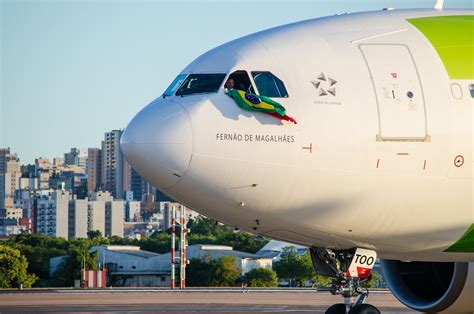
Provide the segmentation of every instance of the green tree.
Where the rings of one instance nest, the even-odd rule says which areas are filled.
[[[318,287],[330,287],[331,284],[333,280],[333,278],[325,276],[317,275],[313,278],[314,284]]]
[[[281,254],[280,258],[277,262],[273,263],[273,268],[276,272],[279,278],[283,280],[288,280],[292,285],[292,280],[298,276],[298,270],[297,266],[298,260],[298,255],[294,247],[286,247]]]
[[[231,286],[235,284],[236,280],[240,278],[240,271],[236,264],[235,257],[227,255],[220,258],[216,265],[215,272],[210,284],[213,286]]]
[[[9,239],[6,243],[11,247],[17,249],[25,256],[28,261],[28,272],[36,275],[39,279],[35,282],[34,286],[39,287],[49,286],[50,284],[48,281],[50,278],[49,262],[50,258],[58,256],[66,255],[69,247],[69,242],[63,238],[58,238],[40,234],[27,235],[26,233]]]
[[[90,240],[87,239],[75,238],[70,241],[70,246],[67,254],[54,274],[55,284],[61,286],[69,286],[73,285],[74,280],[80,279],[84,268],[87,270],[98,270],[98,252],[96,251],[92,253],[89,251],[92,245]]]
[[[91,230],[87,232],[87,236],[89,240],[92,240],[96,238],[101,238],[103,237],[101,231],[99,230]]]
[[[275,287],[278,285],[276,272],[271,269],[267,268],[255,268],[248,272],[245,276],[245,282],[251,287]]]
[[[203,216],[200,216],[195,219],[191,219],[187,224],[187,228],[192,230],[192,234],[207,235],[212,235],[217,237],[223,233],[225,228],[224,226],[220,225],[214,220],[207,218]]]
[[[194,220],[190,220],[187,225],[187,228],[192,230],[188,237],[188,242],[190,245],[197,244],[219,244],[232,246],[235,250],[252,253],[256,252],[264,246],[269,240],[260,236],[256,236],[246,232],[236,230],[233,228],[218,223],[214,220],[201,216]]]
[[[161,254],[165,253],[170,252],[171,248],[171,236],[166,233],[161,233],[155,232],[149,237],[145,237],[139,240],[135,240],[132,244],[140,246],[141,249]],[[176,237],[176,241],[179,241],[178,237]]]
[[[56,248],[62,250],[67,250],[69,244],[67,240],[63,238],[44,235],[42,234],[21,234],[11,239],[9,242],[10,245],[18,244],[19,245],[29,245],[33,247]]]
[[[19,235],[4,242],[9,246],[18,250],[28,259],[28,272],[34,274],[39,278],[34,285],[38,287],[57,286],[67,286],[72,284],[74,279],[79,279],[84,262],[88,265],[88,269],[93,269],[97,263],[93,261],[98,258],[93,254],[88,253],[91,247],[105,244],[126,245],[135,245],[145,250],[162,254],[170,251],[171,237],[168,232],[156,232],[148,237],[144,237],[139,240],[135,239],[127,239],[115,236],[106,238],[97,231],[90,231],[87,239],[76,239],[68,240],[39,234],[27,235]],[[267,243],[268,239],[241,231],[237,231],[230,227],[218,223],[214,220],[203,217],[188,221],[188,227],[191,231],[187,238],[189,244],[216,244],[232,246],[236,250],[253,253],[257,251]],[[49,266],[51,257],[65,256],[55,275],[51,277]],[[209,279],[205,284],[212,282],[217,285],[226,285],[221,279],[214,276],[213,270]],[[218,261],[212,261],[213,265],[217,268]],[[175,241],[179,241],[178,235]]]
[[[18,287],[21,285],[26,288],[31,287],[33,283],[38,279],[34,274],[28,274],[27,270],[28,266],[28,262],[25,256],[22,255],[19,250],[11,248],[5,245],[0,245],[0,288],[7,288]]]
[[[301,272],[302,278],[296,281],[301,285],[299,286],[304,285],[305,282],[309,280],[313,282],[316,286],[321,287],[329,287],[333,279],[334,278],[318,275],[315,270],[312,262],[311,257],[309,252],[305,252],[304,254],[300,255],[299,267],[301,267]]]
[[[219,238],[218,237],[218,242],[231,246],[235,249],[234,250],[246,252],[254,254],[259,250],[266,244],[268,243],[268,239],[250,234],[246,232],[240,231],[229,230],[229,231],[225,233]]]
[[[370,276],[368,280],[361,283],[362,286],[368,288],[374,288],[378,286],[378,284],[382,277],[381,274],[375,272],[371,272]]]
[[[196,259],[191,259],[189,265],[187,265],[186,270],[187,275],[186,277],[187,283],[186,281],[187,286],[194,287],[205,287],[210,286],[213,278],[213,274],[215,273],[217,266],[217,261],[212,259],[208,260],[201,258],[194,258]]]
[[[304,286],[305,282],[309,280],[315,280],[317,277],[317,275],[312,264],[311,258],[308,251],[300,256],[294,247],[288,247],[284,249],[278,262],[274,263],[273,268],[277,273],[277,274],[280,279],[284,279],[290,281],[291,285],[294,281],[299,286]]]

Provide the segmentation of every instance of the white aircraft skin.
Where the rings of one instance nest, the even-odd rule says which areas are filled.
[[[238,70],[250,71],[270,71],[283,81],[289,94],[289,98],[275,98],[299,124],[282,121],[264,113],[243,110],[224,92],[225,79],[217,93],[183,96],[159,97],[141,110],[127,126],[121,140],[122,149],[128,161],[146,180],[185,205],[209,217],[250,232],[308,246],[342,249],[357,247],[375,250],[380,258],[407,261],[432,261],[473,262],[474,253],[444,252],[465,233],[474,222],[473,152],[474,106],[469,89],[474,80],[451,80],[442,61],[428,39],[406,19],[431,16],[472,15],[473,10],[403,10],[352,14],[309,20],[267,30],[232,41],[203,54],[183,70],[180,74],[213,73],[231,73]],[[320,87],[327,91],[332,86],[334,94],[320,95]],[[383,66],[386,59],[392,60],[392,67]],[[474,265],[470,263],[471,277]]]

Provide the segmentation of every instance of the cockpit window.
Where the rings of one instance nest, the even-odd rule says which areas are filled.
[[[181,75],[178,75],[173,81],[163,94],[163,98],[167,97],[172,96],[174,92],[178,89],[186,77],[185,73]]]
[[[284,98],[289,97],[285,87],[283,82],[277,77],[270,72],[266,71],[251,71],[252,75],[260,95],[276,98]]]
[[[250,93],[255,94],[255,91],[250,80],[249,76],[246,71],[240,70],[234,72],[230,74],[225,86],[225,88],[229,88],[228,83],[230,80],[234,80],[234,84],[232,88],[244,91]]]
[[[227,74],[222,74],[193,74],[189,75],[181,85],[181,86],[176,93],[177,96],[183,96],[196,94],[209,93],[216,93],[221,85],[226,75]]]

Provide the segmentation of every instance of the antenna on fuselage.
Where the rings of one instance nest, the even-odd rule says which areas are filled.
[[[434,9],[441,10],[443,9],[444,0],[436,0],[436,2],[434,8]]]

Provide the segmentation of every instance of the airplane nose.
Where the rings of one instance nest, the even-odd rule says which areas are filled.
[[[130,122],[123,132],[120,143],[122,151],[126,159],[136,171],[150,183],[159,188],[165,188],[170,187],[177,183],[185,173],[188,168],[190,162],[192,151],[192,132],[190,120],[184,108],[177,104],[171,103],[162,104],[152,103],[141,110]]]

